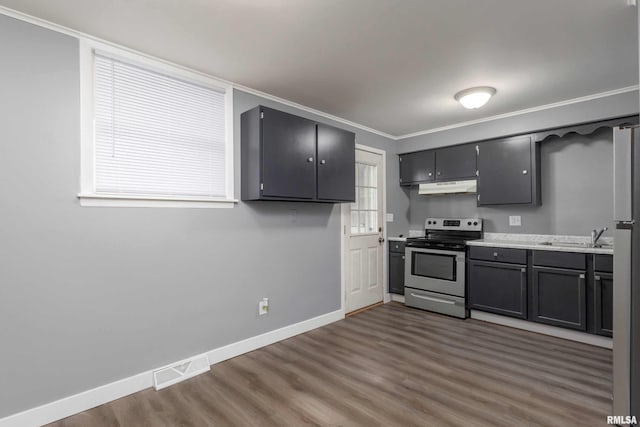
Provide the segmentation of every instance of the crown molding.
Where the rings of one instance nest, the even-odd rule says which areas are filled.
[[[100,43],[118,49],[180,69],[214,80],[222,84],[247,93],[319,116],[342,124],[393,140],[397,140],[396,136],[378,130],[325,112],[258,90],[194,69],[135,50],[58,24],[0,5],[0,14],[79,39],[83,39]]]
[[[640,86],[635,85],[571,99],[483,118],[462,122],[401,135],[393,135],[301,104],[258,90],[210,75],[210,74],[140,52],[46,20],[0,5],[0,14],[7,16],[80,39],[86,39],[105,44],[123,50],[212,79],[238,90],[319,116],[333,121],[396,141],[402,140],[418,136],[430,134],[512,117],[598,99],[639,90]]]
[[[639,90],[640,85],[634,85],[617,89],[576,98],[543,105],[488,117],[469,121],[461,122],[441,127],[429,129],[395,137],[395,140],[401,140],[423,135],[436,133],[449,130],[512,117],[560,107],[594,100]]]

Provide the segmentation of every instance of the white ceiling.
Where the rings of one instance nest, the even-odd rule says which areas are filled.
[[[0,0],[1,5],[116,43],[356,122],[393,135],[402,135],[636,85],[638,81],[637,10],[623,0],[244,0]],[[458,90],[479,85],[495,86],[497,94],[483,109],[473,111],[463,109],[452,97]]]

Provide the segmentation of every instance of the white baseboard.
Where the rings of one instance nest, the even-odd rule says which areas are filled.
[[[0,427],[36,427],[56,421],[126,396],[153,386],[153,370],[149,370],[130,377],[83,392],[34,408],[0,419]],[[343,309],[332,312],[231,344],[207,352],[211,365],[240,355],[274,343],[337,321],[345,317]]]
[[[613,347],[611,338],[561,328],[504,316],[473,310],[471,310],[470,317],[475,319],[498,324],[515,328],[543,334],[583,343],[610,349]]]
[[[390,294],[391,297],[390,300],[393,301],[404,303],[405,303],[405,296],[403,295],[394,294]]]
[[[269,332],[224,346],[213,350],[207,353],[209,360],[212,365],[271,344],[317,328],[345,318],[345,314],[341,309],[333,312],[329,313]]]

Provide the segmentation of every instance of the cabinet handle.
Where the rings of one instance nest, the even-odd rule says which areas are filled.
[[[585,275],[584,274],[580,274],[579,277],[579,279],[585,279]]]
[[[601,281],[601,276],[597,275],[594,277],[595,281],[599,281],[597,282]]]
[[[439,177],[441,174],[441,172],[438,171],[437,174]]]
[[[324,159],[320,161],[321,162],[319,163],[324,165],[326,162]]]
[[[429,172],[428,175],[430,177],[433,175],[432,172]]]
[[[309,157],[307,160],[307,162],[312,163],[313,161],[313,157]]]
[[[404,254],[402,257],[403,261],[405,258]]]
[[[498,257],[498,253],[496,252],[494,252],[493,255],[493,257]]]
[[[524,268],[521,268],[521,273],[526,273],[526,268],[522,267]]]
[[[523,170],[522,173],[523,175],[527,175],[528,173],[528,171],[527,170]]]

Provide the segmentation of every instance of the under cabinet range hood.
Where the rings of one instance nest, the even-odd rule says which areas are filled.
[[[474,178],[470,180],[452,181],[421,184],[419,186],[418,194],[423,195],[445,194],[466,193],[477,193],[477,182]]]

